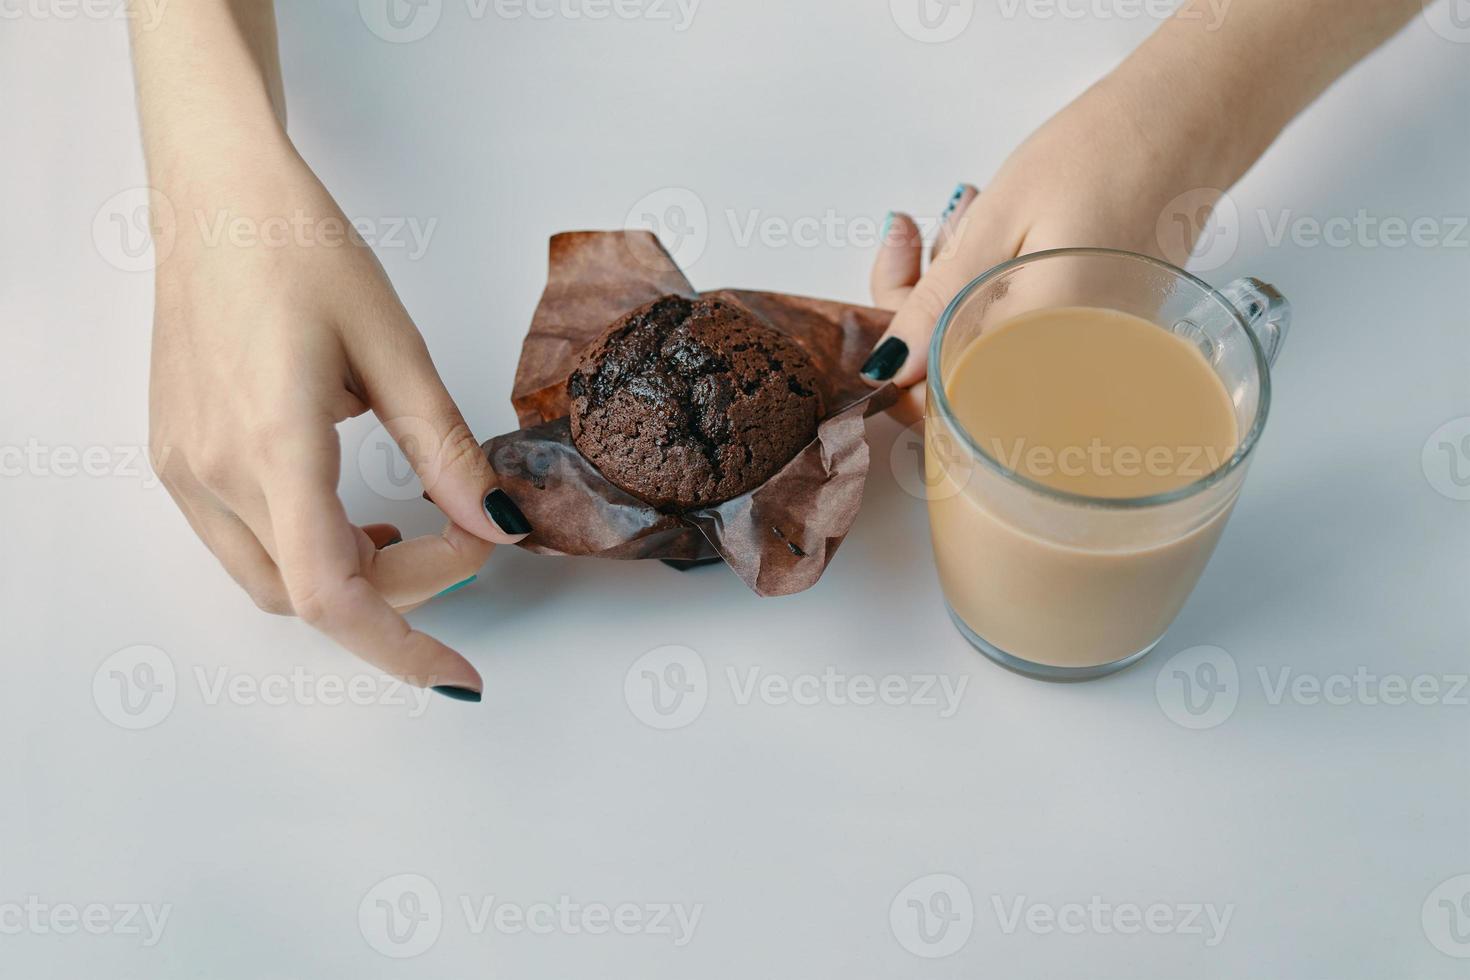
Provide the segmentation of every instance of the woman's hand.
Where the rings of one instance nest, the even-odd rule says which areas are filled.
[[[1216,197],[1231,186],[1269,145],[1283,126],[1340,74],[1419,12],[1419,0],[1236,0],[1216,23],[1206,0],[1190,0],[1116,70],[1048,121],[1012,154],[983,193],[963,184],[951,199],[927,270],[922,269],[922,244],[917,226],[907,214],[893,214],[870,275],[874,303],[896,311],[894,321],[862,370],[869,382],[893,381],[909,390],[893,411],[908,422],[921,417],[929,338],[942,311],[961,288],[994,265],[1025,253],[1060,247],[1111,247],[1155,255],[1183,265]]]
[[[908,390],[893,412],[907,422],[922,417],[929,340],[940,314],[959,290],[986,270],[1015,256],[1056,247],[1092,246],[1124,249],[1181,261],[1182,255],[1163,256],[1157,228],[1170,202],[1185,191],[1206,186],[1213,176],[1197,163],[1207,145],[1194,134],[1196,126],[1164,137],[1143,128],[1137,121],[1150,113],[1126,91],[1105,80],[1041,127],[1012,154],[983,193],[967,183],[956,187],[945,209],[927,270],[922,269],[923,235],[909,214],[892,213],[871,271],[870,285],[875,305],[898,311],[889,329],[864,367],[864,376],[874,383],[890,379]]]
[[[262,609],[296,614],[390,675],[464,699],[478,700],[483,681],[460,654],[408,625],[400,613],[475,574],[496,542],[514,542],[531,528],[493,479],[484,455],[434,368],[423,341],[370,250],[354,237],[338,206],[285,142],[195,180],[175,182],[170,198],[179,223],[174,248],[158,267],[150,400],[152,457],[163,481],[197,533]],[[341,453],[335,423],[372,409],[399,443],[433,500],[452,520],[442,535],[402,541],[392,525],[353,526],[336,494]],[[242,227],[248,234],[207,238],[204,227]]]
[[[201,538],[263,609],[296,613],[384,672],[463,700],[479,700],[483,681],[467,660],[433,638],[411,629],[400,613],[475,574],[496,542],[514,542],[532,529],[512,500],[496,488],[487,462],[429,358],[425,345],[368,247],[355,237],[342,212],[296,152],[287,135],[272,0],[190,0],[148,27],[130,19],[142,130],[151,183],[167,200],[175,220],[173,246],[157,266],[150,411],[153,466]],[[443,535],[404,542],[390,525],[354,526],[336,494],[341,454],[335,424],[372,409],[407,456],[431,498],[451,519]]]

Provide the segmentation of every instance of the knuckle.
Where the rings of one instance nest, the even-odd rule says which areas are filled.
[[[150,436],[147,449],[149,462],[154,472],[161,477],[166,477],[169,470],[168,464],[169,458],[172,454],[172,445],[166,437],[154,431]]]
[[[180,485],[180,478],[189,468],[187,461],[188,454],[178,435],[171,426],[166,426],[155,423],[150,427],[147,445],[147,456],[150,468],[164,485],[171,488]]]
[[[463,469],[476,474],[488,474],[488,462],[483,451],[468,426],[461,418],[448,426],[441,444],[440,458],[445,469],[458,470]]]
[[[252,425],[246,440],[246,445],[251,458],[265,464],[269,464],[279,459],[283,447],[292,427],[283,422],[272,420]]]
[[[229,485],[234,464],[230,454],[221,448],[212,448],[192,455],[190,466],[201,483],[214,489],[218,489]]]
[[[284,588],[274,583],[252,583],[246,590],[253,603],[262,611],[271,615],[290,616],[295,611],[291,602],[285,592]]]
[[[295,614],[305,622],[314,626],[319,626],[325,622],[330,613],[332,605],[330,591],[322,583],[315,581],[308,581],[288,589],[289,603]]]

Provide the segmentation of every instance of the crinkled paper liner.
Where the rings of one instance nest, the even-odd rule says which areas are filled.
[[[802,344],[823,382],[825,403],[838,409],[820,421],[816,438],[761,486],[721,504],[680,513],[662,512],[614,485],[577,451],[570,437],[566,383],[582,350],[621,316],[665,294],[699,296],[655,237],[647,231],[565,232],[550,239],[550,274],[523,346],[511,399],[523,428],[482,444],[500,484],[520,506],[536,529],[520,545],[538,554],[683,561],[721,558],[760,596],[788,595],[807,589],[818,580],[850,528],[860,505],[869,462],[863,417],[890,405],[898,393],[890,384],[873,390],[860,379],[859,368],[892,317],[887,311],[777,293],[725,289],[705,294],[743,307]]]

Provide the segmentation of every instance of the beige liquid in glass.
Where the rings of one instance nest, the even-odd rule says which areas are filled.
[[[1239,441],[1233,404],[1222,383],[1194,345],[1146,320],[1120,311],[1085,307],[1058,307],[1029,312],[982,334],[958,355],[943,380],[955,418],[995,460],[1045,486],[1091,497],[1120,498],[1160,494],[1193,483],[1229,459]],[[1126,511],[1057,501],[989,471],[954,443],[942,421],[932,418],[926,428],[926,464],[933,543],[942,585],[951,608],[977,635],[1008,654],[1048,666],[1077,667],[1107,664],[1145,650],[1160,638],[1196,583],[1229,516],[1228,504],[1181,528],[1149,509]]]

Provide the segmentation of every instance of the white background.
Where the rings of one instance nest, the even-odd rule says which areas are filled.
[[[1470,210],[1470,48],[1416,21],[1299,119],[1237,189],[1240,244],[1211,280],[1253,273],[1278,285],[1296,305],[1268,429],[1234,519],[1194,596],[1153,657],[1126,673],[1086,685],[1052,686],[1005,673],[971,651],[947,622],[936,585],[922,503],[901,489],[914,459],[891,422],[873,424],[874,465],[859,522],[819,586],[793,599],[757,600],[729,573],[497,553],[474,585],[415,614],[416,623],[463,650],[486,676],[484,704],[342,705],[209,697],[217,678],[356,677],[359,665],[304,625],[256,613],[127,450],[144,445],[151,275],[120,271],[107,200],[144,182],[123,24],[52,0],[8,0],[0,30],[3,220],[0,224],[0,444],[42,453],[0,481],[0,564],[5,680],[0,686],[0,928],[12,903],[171,905],[163,940],[146,949],[136,934],[0,933],[0,972],[18,977],[1166,977],[1466,977],[1470,902],[1451,920],[1470,873],[1470,711],[1464,704],[1330,704],[1270,696],[1281,675],[1430,675],[1446,692],[1467,669],[1470,504],[1438,493],[1470,459],[1422,449],[1439,426],[1470,414],[1470,248],[1459,246],[1270,243],[1258,217],[1433,217],[1445,233]],[[543,282],[546,237],[559,229],[621,227],[644,196],[687,187],[706,209],[694,285],[764,287],[863,302],[872,228],[890,206],[932,217],[960,178],[984,184],[1013,145],[1145,37],[1155,20],[1097,1],[1075,19],[985,3],[947,44],[907,37],[884,1],[779,4],[705,0],[691,21],[512,17],[449,0],[421,41],[391,44],[368,30],[355,2],[282,3],[281,36],[294,139],[350,216],[435,222],[427,251],[378,250],[463,410],[482,438],[514,425],[508,395],[520,338]],[[694,937],[475,931],[460,905],[499,901],[702,905]],[[938,675],[964,691],[951,718],[934,705],[739,703],[727,673],[820,674],[829,667],[844,676]],[[1062,905],[1100,902],[1232,907],[1222,943],[1194,934],[1004,931],[995,904]],[[682,728],[657,731],[623,682],[643,653],[672,643],[693,649],[708,676],[704,711]],[[1239,679],[1201,730],[1188,729],[1167,660],[1200,644],[1226,650]],[[344,426],[344,494],[354,519],[436,530],[432,507],[375,495],[356,462],[370,419]],[[141,643],[175,701],[151,728],[121,728],[113,654]],[[397,900],[401,873],[427,878],[444,910],[416,936],[419,958],[394,960],[375,899]],[[938,888],[975,912],[947,934],[952,956],[927,960],[908,903]],[[748,220],[833,217],[847,229],[813,247],[738,238]],[[101,447],[112,476],[64,475],[64,448]]]

